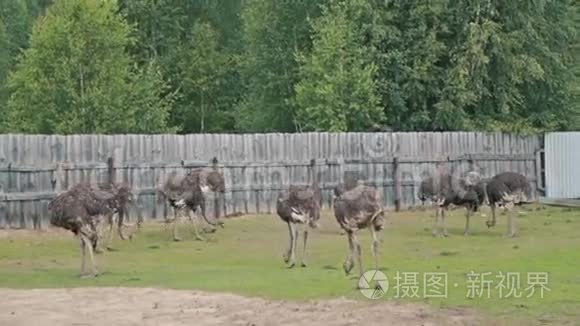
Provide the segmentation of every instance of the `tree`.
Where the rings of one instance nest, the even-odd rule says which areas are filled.
[[[441,96],[441,86],[446,68],[446,54],[449,50],[444,41],[448,27],[442,17],[450,14],[446,12],[446,1],[413,1],[396,0],[385,2],[375,2],[375,12],[379,15],[371,33],[371,41],[377,49],[376,60],[379,69],[377,81],[382,105],[389,125],[396,130],[435,130],[433,123],[437,111],[435,105]],[[453,118],[461,117],[452,115]]]
[[[129,25],[117,13],[116,1],[110,0],[80,0],[76,1],[58,0],[48,10],[45,17],[35,22],[30,43],[15,71],[9,78],[10,97],[8,111],[11,131],[42,133],[109,133],[142,132],[150,133],[168,131],[167,121],[172,98],[160,96],[164,91],[164,84],[153,65],[144,70],[132,70],[131,58],[125,50],[132,42]]]
[[[325,1],[283,1],[257,0],[246,3],[242,13],[243,29],[244,34],[243,39],[244,48],[240,64],[240,71],[244,87],[243,96],[238,107],[238,129],[248,131],[293,131],[297,129],[295,125],[294,88],[299,79],[298,72],[299,65],[295,58],[297,52],[307,50],[310,46],[310,33],[311,27],[306,19],[319,16],[319,5]]]
[[[146,65],[150,62],[156,62],[169,85],[167,92],[176,93],[178,97],[170,118],[171,125],[182,126],[182,132],[216,131],[231,131],[235,128],[234,109],[241,93],[239,75],[235,66],[241,45],[240,11],[243,1],[210,1],[200,0],[180,1],[158,0],[120,0],[120,10],[130,23],[135,26],[136,42],[131,46],[130,50],[139,65]],[[219,83],[219,86],[211,86],[211,94],[204,93],[204,108],[209,102],[205,100],[210,96],[211,108],[212,112],[210,116],[204,115],[203,119],[199,119],[201,96],[197,83],[201,77],[196,77],[197,61],[205,67],[200,72],[213,83]],[[208,70],[217,69],[212,72],[218,73],[219,78],[212,77]],[[210,54],[201,49],[206,45],[211,48]],[[207,28],[209,35],[203,35],[204,31],[199,31],[201,27]],[[222,63],[227,66],[216,65]],[[197,44],[201,41],[206,44]]]
[[[6,80],[10,71],[11,71],[21,50],[26,47],[31,26],[31,18],[28,13],[25,0],[14,0],[12,1],[0,1],[0,119],[4,120],[3,115],[8,97],[8,93],[6,85]]]
[[[5,116],[4,116],[6,108],[5,109],[7,94],[4,83],[5,80],[10,67],[10,55],[8,49],[8,42],[5,27],[1,19],[0,22],[0,121],[5,121]]]
[[[580,130],[580,2],[576,1],[573,5],[574,13],[574,21],[576,29],[575,39],[572,50],[573,52],[573,56],[572,60],[574,69],[575,79],[572,85],[573,89],[574,111],[574,118],[571,126],[570,127],[575,130]]]
[[[191,40],[180,61],[179,69],[182,74],[180,78],[181,82],[181,98],[175,115],[181,118],[180,124],[184,132],[195,132],[219,131],[221,127],[220,122],[226,119],[223,112],[219,112],[221,90],[226,82],[225,77],[231,65],[231,61],[228,55],[221,51],[218,42],[219,38],[216,32],[209,23],[198,22],[193,28]]]
[[[570,122],[570,83],[572,79],[570,72],[569,48],[572,30],[569,1],[521,1],[503,2],[491,0],[451,0],[419,2],[395,0],[386,2],[373,2],[379,18],[371,36],[377,50],[379,92],[390,126],[400,130],[492,130],[526,132],[561,129]]]
[[[572,79],[568,59],[572,29],[570,12],[570,3],[566,1],[539,1],[533,5],[526,2],[515,2],[497,3],[493,1],[466,1],[452,0],[449,6],[455,13],[455,19],[461,24],[469,27],[462,30],[455,27],[453,43],[461,45],[452,49],[452,62],[445,78],[446,82],[444,94],[438,108],[444,111],[446,101],[455,105],[470,121],[456,127],[467,129],[492,130],[527,132],[561,129],[569,123],[571,110],[569,85]],[[459,76],[463,76],[465,89],[458,93],[454,87],[448,87],[458,83]],[[463,102],[457,95],[470,92],[472,100]],[[438,117],[438,124],[446,128],[445,120]]]
[[[376,92],[376,66],[372,60],[372,48],[363,43],[364,35],[359,22],[373,11],[364,0],[350,0],[348,1],[333,1],[324,8],[322,16],[313,21],[313,48],[310,54],[301,54],[299,60],[301,64],[300,71],[301,80],[296,86],[297,119],[301,127],[306,130],[347,131],[362,131],[380,125],[383,119],[383,115]]]

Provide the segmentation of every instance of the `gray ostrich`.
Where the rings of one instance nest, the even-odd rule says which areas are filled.
[[[80,238],[82,260],[80,273],[81,277],[93,277],[98,274],[94,257],[94,251],[97,247],[99,237],[98,230],[98,226],[103,216],[109,217],[115,213],[115,197],[109,192],[103,191],[93,188],[89,184],[81,183],[74,186],[69,190],[60,194],[49,203],[48,207],[51,214],[50,223],[54,226],[63,228],[72,232]],[[87,251],[91,262],[91,272],[86,275],[86,259]]]
[[[385,217],[385,213],[380,196],[375,188],[363,185],[358,185],[352,189],[342,192],[334,201],[334,211],[336,219],[342,229],[346,232],[349,245],[349,252],[343,266],[345,272],[348,276],[354,266],[355,260],[358,265],[359,273],[362,277],[363,271],[360,245],[357,238],[356,233],[359,229],[369,228],[372,236],[372,252],[374,259],[375,269],[378,269],[378,249],[380,241],[379,236],[379,232],[384,229]]]
[[[312,185],[308,186],[298,186],[296,185],[290,186],[288,190],[281,193],[277,201],[277,214],[288,226],[290,240],[289,247],[284,256],[284,260],[290,269],[295,266],[295,258],[299,233],[298,225],[303,226],[303,251],[301,263],[302,268],[306,266],[306,256],[308,236],[308,228],[318,228],[318,221],[320,217],[320,212],[321,192],[316,182]]]
[[[496,225],[496,206],[504,206],[507,211],[511,210],[516,205],[521,205],[529,202],[531,195],[532,189],[530,184],[526,177],[518,173],[512,172],[506,172],[495,175],[487,184],[486,190],[492,215],[492,220],[486,222],[488,227],[492,227]],[[513,213],[508,213],[508,229],[505,237],[515,237],[517,233]]]
[[[128,206],[132,204],[136,204],[135,201],[134,196],[131,190],[127,185],[120,183],[100,183],[96,185],[96,189],[108,193],[112,196],[109,202],[110,207],[113,209],[117,216],[116,224],[119,237],[123,240],[131,239],[135,231],[133,231],[127,236],[123,233],[123,229],[129,227],[129,225],[125,224],[125,218],[128,212]],[[112,250],[111,246],[114,238],[114,231],[115,223],[114,214],[110,214],[105,221],[109,228],[108,235],[108,239],[105,246],[107,249]],[[137,228],[141,227],[141,218],[137,222]]]
[[[439,174],[437,178],[429,177],[423,180],[419,187],[419,199],[423,201],[429,199],[437,206],[433,228],[433,235],[437,237],[447,237],[448,235],[445,219],[450,205],[461,206],[466,207],[466,222],[464,235],[470,235],[470,220],[473,213],[477,212],[483,204],[485,200],[485,186],[478,172],[467,172],[465,176],[458,179],[453,179],[452,176],[444,172]]]
[[[213,227],[219,225],[223,228],[223,222],[219,221],[219,212],[217,217],[218,221],[210,221],[206,215],[206,211],[205,193],[212,191],[218,193],[223,201],[223,195],[225,191],[225,185],[223,176],[219,171],[208,168],[191,169],[184,177],[177,177],[175,172],[171,173],[165,183],[158,188],[159,200],[166,199],[174,210],[173,227],[173,237],[175,241],[181,241],[177,233],[178,211],[184,211],[194,226],[195,235],[197,240],[203,240],[198,231],[195,220],[191,217],[190,212],[196,213],[198,209],[205,221]]]

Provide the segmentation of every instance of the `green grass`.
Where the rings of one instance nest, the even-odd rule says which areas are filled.
[[[355,288],[357,279],[344,276],[341,265],[346,253],[347,243],[330,214],[324,214],[321,229],[311,236],[308,268],[286,269],[281,257],[288,243],[287,227],[275,216],[252,216],[228,221],[225,228],[209,236],[209,242],[194,241],[186,224],[181,227],[182,242],[171,242],[169,232],[158,225],[149,225],[131,242],[115,242],[120,251],[110,252],[98,256],[101,277],[91,280],[82,280],[77,277],[79,266],[79,244],[71,235],[64,236],[49,232],[37,233],[14,232],[0,238],[0,287],[31,288],[94,286],[160,287],[231,292],[246,295],[285,299],[327,298],[341,296],[366,300]],[[533,209],[518,218],[519,238],[504,240],[505,217],[499,216],[499,225],[494,229],[487,229],[483,218],[478,216],[472,219],[473,236],[463,237],[463,210],[453,211],[448,219],[450,237],[444,239],[432,238],[430,212],[420,211],[391,214],[388,227],[382,234],[380,267],[387,275],[391,284],[387,297],[393,298],[396,272],[418,272],[421,284],[424,272],[448,272],[448,297],[437,299],[414,298],[397,300],[422,302],[441,308],[469,307],[489,316],[539,322],[580,322],[580,210],[559,209]],[[499,298],[498,289],[491,289],[492,298],[467,299],[466,274],[472,272],[522,272],[522,287],[526,286],[526,272],[549,272],[549,290],[542,300],[537,293],[533,298]],[[363,263],[368,269],[371,265],[369,233],[360,231],[363,254]]]

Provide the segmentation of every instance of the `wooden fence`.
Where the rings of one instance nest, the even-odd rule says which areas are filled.
[[[164,202],[156,200],[155,187],[164,181],[168,173],[200,166],[218,166],[226,176],[226,212],[259,213],[271,213],[275,211],[275,202],[279,192],[290,184],[305,184],[316,178],[323,189],[324,206],[331,205],[332,188],[347,177],[358,178],[381,189],[386,207],[406,207],[418,204],[416,193],[421,178],[441,165],[446,165],[455,172],[477,168],[485,178],[506,170],[521,172],[535,184],[537,178],[537,152],[542,148],[542,138],[538,136],[524,136],[496,133],[451,132],[447,133],[331,133],[263,134],[135,135],[24,135],[14,134],[0,135],[0,228],[39,228],[46,225],[48,216],[47,205],[51,198],[80,181],[101,182],[111,178],[129,184],[138,195],[139,212],[147,219],[164,217],[169,212]]]

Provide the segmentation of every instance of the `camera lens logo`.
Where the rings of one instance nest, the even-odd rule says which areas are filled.
[[[362,275],[359,280],[358,285],[360,291],[366,298],[371,299],[378,299],[382,297],[387,293],[389,285],[388,279],[386,275],[382,272],[378,270],[369,270]]]

